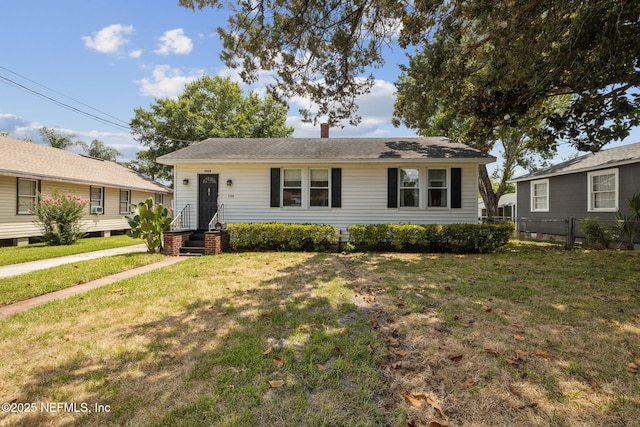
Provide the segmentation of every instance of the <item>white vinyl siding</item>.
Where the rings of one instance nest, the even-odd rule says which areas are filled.
[[[530,207],[532,212],[549,212],[549,179],[531,181],[531,203]]]
[[[461,168],[462,178],[461,201],[462,209],[389,209],[387,205],[388,167],[428,170],[426,167],[407,164],[367,163],[333,164],[297,164],[285,165],[276,162],[266,163],[204,163],[176,166],[174,209],[179,213],[186,205],[190,205],[192,226],[197,225],[197,189],[193,186],[183,186],[183,178],[195,182],[199,173],[218,173],[222,182],[232,179],[233,186],[220,186],[218,202],[225,204],[225,220],[226,224],[239,223],[261,223],[268,222],[328,224],[336,226],[345,234],[347,225],[356,224],[401,223],[430,224],[477,223],[477,163],[459,163],[433,164],[428,168],[441,169]],[[317,209],[304,202],[299,208],[270,208],[270,168],[303,170],[341,168],[341,208]],[[310,175],[303,173],[303,178]]]
[[[614,212],[618,210],[618,169],[610,169],[602,171],[588,172],[588,212]]]
[[[41,236],[42,232],[33,221],[33,216],[18,214],[17,193],[17,178],[13,176],[0,176],[0,224],[0,239],[14,239],[19,238]],[[118,212],[118,207],[120,199],[120,189],[104,187],[103,194],[103,202],[106,210],[104,215],[89,215],[89,207],[87,206],[81,225],[85,232],[99,232],[111,230],[124,230],[130,228],[123,215]],[[67,193],[77,195],[85,199],[90,199],[90,186],[86,185],[56,181],[56,182],[43,180],[39,182],[41,194],[50,195],[55,189],[63,194]],[[131,203],[137,203],[155,195],[153,192],[130,190]],[[170,206],[172,199],[172,195],[167,195],[163,200]]]

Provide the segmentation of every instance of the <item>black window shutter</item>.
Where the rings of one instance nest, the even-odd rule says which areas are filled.
[[[341,168],[331,168],[331,207],[338,208],[342,207],[341,206]]]
[[[271,174],[270,197],[270,207],[280,207],[280,168],[271,168]]]
[[[398,168],[388,168],[388,201],[387,208],[398,208]]]
[[[462,208],[462,183],[461,168],[451,168],[451,208]]]

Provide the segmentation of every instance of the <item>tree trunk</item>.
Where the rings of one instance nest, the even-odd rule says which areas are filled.
[[[493,222],[495,217],[498,215],[498,205],[499,199],[502,194],[498,194],[494,191],[490,177],[487,170],[486,165],[479,165],[479,191],[484,202],[487,214],[487,222]]]

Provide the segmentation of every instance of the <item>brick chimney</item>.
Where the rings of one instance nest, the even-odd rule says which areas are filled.
[[[329,124],[327,123],[321,123],[320,128],[320,137],[323,138],[329,138]]]

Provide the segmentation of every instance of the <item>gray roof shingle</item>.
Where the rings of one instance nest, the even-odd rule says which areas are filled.
[[[263,138],[214,138],[205,140],[160,157],[158,161],[165,164],[186,163],[202,160],[236,161],[247,161],[252,162],[273,160],[326,161],[379,161],[430,159],[476,160],[481,163],[496,161],[494,157],[460,143],[454,142],[446,138],[436,137],[409,137],[405,138],[278,138],[271,139]]]
[[[594,154],[590,153],[557,164],[520,177],[514,178],[511,182],[529,181],[529,180],[594,170],[603,169],[620,165],[640,162],[640,142],[602,150]]]
[[[72,152],[18,139],[0,136],[0,175],[24,177],[57,181],[69,182],[163,193],[172,193],[171,189],[139,174],[117,163],[94,158]]]

